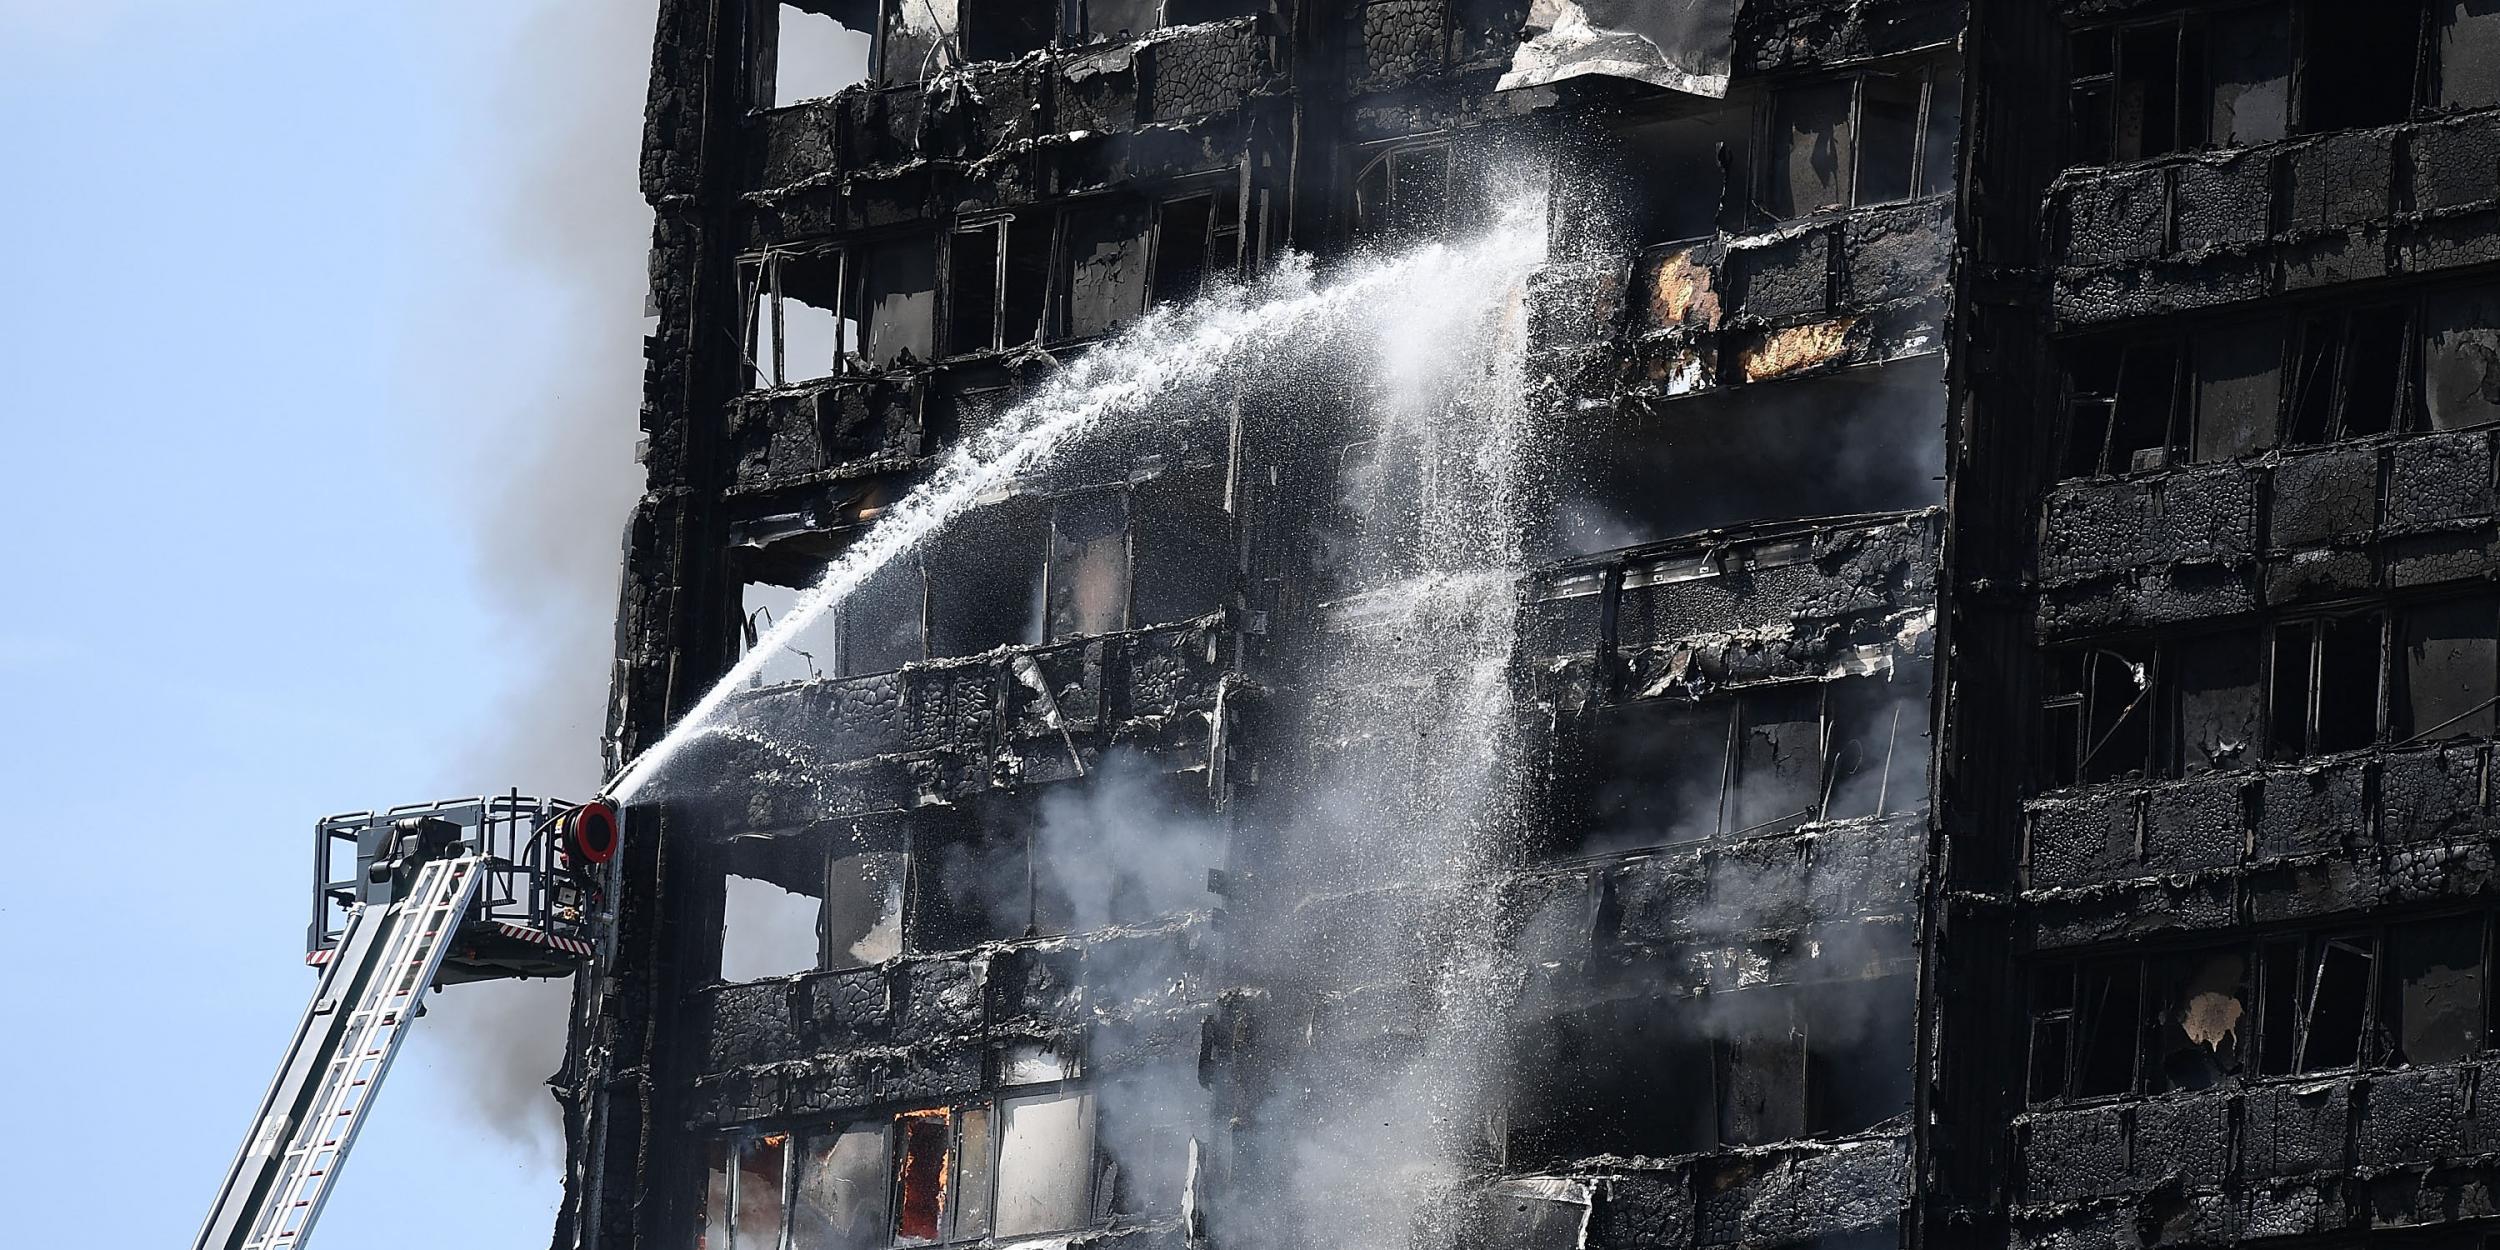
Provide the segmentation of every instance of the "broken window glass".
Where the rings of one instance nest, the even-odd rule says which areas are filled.
[[[823,676],[832,656],[831,631],[821,626],[813,626],[787,638],[762,660],[751,681],[758,686],[810,680]],[[800,590],[764,582],[748,582],[741,588],[740,625],[741,655],[752,654],[777,624],[789,618],[803,597]]]
[[[745,1137],[739,1144],[735,1187],[732,1244],[735,1250],[779,1250],[783,1230],[787,1134],[774,1133]]]
[[[1830,710],[1821,819],[1836,820],[1910,810],[1925,802],[1926,693],[1909,682],[1866,679],[1837,682],[1827,691]]]
[[[1070,1093],[1001,1100],[999,1104],[999,1145],[992,1213],[993,1235],[1000,1237],[1022,1236],[1081,1227],[1092,1219],[1095,1125],[1094,1096],[1090,1093]]]
[[[2244,1043],[2253,1026],[2248,1007],[2252,997],[2246,958],[2237,950],[2175,956],[2159,961],[2154,972],[2153,1053],[2148,1073],[2158,1081],[2156,1092],[2169,1089],[2203,1090],[2240,1072]]]
[[[2451,430],[2487,425],[2500,420],[2500,292],[2485,287],[2433,295],[2426,301],[2422,350],[2423,396],[2428,424],[2432,429]]]
[[[1129,592],[1129,547],[1126,491],[1114,489],[1061,498],[1055,509],[1048,574],[1048,637],[1053,639],[1110,633],[1126,628]]]
[[[2385,5],[2355,5],[2346,0],[2307,0],[2301,10],[2304,49],[2301,106],[2304,131],[2313,132],[2399,123],[2412,115],[2424,15],[2421,0]]]
[[[826,931],[824,967],[843,968],[879,963],[898,954],[903,950],[903,916],[905,884],[908,876],[908,854],[900,851],[867,851],[834,857],[829,866],[823,914]]]
[[[1062,334],[1069,338],[1093,338],[1110,332],[1142,313],[1147,298],[1149,213],[1145,205],[1113,204],[1070,209],[1065,224],[1067,266],[1062,285]]]
[[[1159,0],[1080,0],[1084,33],[1093,40],[1113,40],[1138,38],[1158,29]],[[1022,0],[1024,4],[1035,0]]]
[[[1852,202],[1861,205],[1896,202],[1916,195],[1924,83],[1917,75],[1866,74],[1859,81],[1860,97]]]
[[[1781,92],[1773,106],[1767,207],[1773,218],[1788,219],[1848,204],[1846,160],[1852,147],[1850,122],[1851,84],[1845,81],[1820,83]]]
[[[801,1142],[799,1168],[792,1194],[789,1250],[882,1250],[890,1241],[888,1151],[892,1135],[888,1123],[879,1121],[808,1134]]]
[[[2347,1068],[2361,1062],[2372,1027],[2377,944],[2369,935],[2354,935],[2317,941],[2307,971],[2294,1065],[2296,1071],[2310,1072]]]
[[[720,978],[733,984],[812,971],[819,966],[820,947],[819,924],[822,901],[814,892],[823,886],[808,879],[802,866],[786,882],[734,873],[726,876],[720,964]]]
[[[2306,975],[2305,945],[2296,939],[2267,942],[2260,947],[2258,972],[2261,980],[2258,989],[2261,1014],[2258,1021],[2259,1069],[2264,1075],[2285,1075],[2294,1072]]]
[[[2486,937],[2481,916],[2471,916],[2402,925],[2390,930],[2390,997],[2384,1008],[2393,1021],[2391,1036],[2396,1052],[2389,1060],[2415,1065],[2451,1062],[2478,1054],[2486,1010],[2484,1002]]]
[[[1392,245],[1438,231],[1445,223],[1451,187],[1451,153],[1445,142],[1398,146],[1371,156],[1359,170],[1354,182],[1353,233],[1358,238]]]
[[[2050,657],[2044,712],[2051,749],[2047,758],[2050,788],[2148,775],[2153,738],[2156,655],[2150,644],[2134,643],[2056,653]]]
[[[949,234],[947,295],[950,354],[959,355],[996,349],[999,344],[1000,297],[1003,284],[1004,241],[1009,223],[1002,220],[957,228]]]
[[[2408,608],[2398,618],[2397,678],[2393,684],[2392,733],[2402,743],[2462,737],[2487,738],[2495,732],[2494,704],[2500,693],[2500,605],[2485,596]]]
[[[1747,113],[1738,108],[1724,108],[1691,116],[1648,121],[1621,130],[1615,159],[1603,169],[1608,181],[1628,199],[1626,223],[1644,245],[1688,240],[1712,234],[1719,226],[1732,164],[1745,150]],[[1660,177],[1660,170],[1678,170],[1678,177]]]
[[[895,1119],[894,1241],[899,1244],[929,1243],[944,1239],[952,1140],[952,1112],[947,1107],[901,1113]]]

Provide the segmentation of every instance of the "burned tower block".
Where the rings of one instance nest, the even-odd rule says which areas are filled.
[[[626,813],[614,933],[577,991],[560,1091],[570,1138],[557,1250],[825,1250],[958,1243],[1284,1248],[2478,1246],[2500,1227],[2500,1123],[2486,1136],[2500,612],[2500,8],[2482,1],[1778,0],[660,0],[641,181],[656,214],[644,412],[649,486],[628,533],[608,748],[618,766],[644,752],[751,650],[760,666],[728,695],[741,729],[694,742]],[[1424,406],[1363,352],[1305,340],[1170,400],[1150,432],[1079,447],[1012,481],[783,639],[805,592],[960,449],[1010,428],[1019,400],[1222,304],[1527,228],[1544,251]]]

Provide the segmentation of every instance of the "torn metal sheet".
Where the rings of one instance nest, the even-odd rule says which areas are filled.
[[[1527,24],[1532,37],[1518,48],[1496,90],[1511,91],[1591,76],[1627,79],[1697,96],[1724,98],[1727,94],[1733,54],[1734,0],[1535,0]]]

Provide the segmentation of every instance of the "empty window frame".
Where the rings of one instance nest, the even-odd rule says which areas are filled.
[[[1162,25],[1159,0],[1075,0],[1075,20],[1077,29],[1085,38],[1097,41],[1139,38],[1152,32]],[[1038,5],[1047,0],[1008,0]]]
[[[848,258],[840,249],[814,252],[773,251],[747,260],[740,266],[742,296],[748,313],[742,351],[749,387],[759,389],[808,381],[841,373],[860,347],[858,323],[845,296]]]
[[[1243,230],[1239,187],[1227,186],[1202,194],[1167,200],[1157,207],[1152,263],[1151,298],[1154,305],[1182,302],[1198,296],[1210,280],[1237,275],[1241,267]]]
[[[872,33],[842,20],[868,21],[871,13],[869,5],[853,0],[812,0],[794,3],[786,0],[750,0],[748,32],[752,47],[748,59],[751,99],[758,108],[778,108],[832,95],[866,79],[872,51]]]
[[[2265,142],[2283,137],[2288,128],[2292,57],[2290,12],[2278,3],[2166,17],[2156,21],[2081,31],[2070,37],[2069,117],[2071,162],[2085,164],[2127,161],[2208,146]]]
[[[2387,617],[2384,612],[2368,611],[2283,620],[2270,629],[2269,758],[2288,760],[2368,746],[2380,739],[2382,682]]]
[[[1765,153],[1755,198],[1759,216],[1780,221],[1834,208],[1895,202],[1951,189],[1952,147],[1958,133],[1959,77],[1953,65],[1939,63],[1891,70],[1874,70],[1787,88],[1772,96],[1767,107]]]
[[[2291,364],[2284,432],[2287,444],[2315,444],[2390,432],[2404,427],[2410,392],[2412,331],[2408,305],[2391,305],[2321,312],[2300,319]]]
[[[2051,962],[2032,977],[2030,1095],[2035,1103],[2206,1088],[2233,1079],[2311,1074],[2374,1065],[2448,1063],[2472,1058],[2484,1052],[2494,1009],[2488,989],[2489,918],[2474,914],[2279,937],[2153,956]]]
[[[1352,232],[1356,239],[1393,244],[1437,233],[1449,223],[1454,197],[1452,148],[1446,140],[1402,144],[1362,154],[1353,181]]]
[[[1017,1097],[903,1111],[886,1121],[848,1127],[821,1149],[831,1179],[853,1196],[848,1204],[831,1204],[846,1229],[865,1235],[859,1240],[793,1242],[792,1250],[820,1244],[827,1250],[948,1243],[1066,1231],[1094,1223],[1098,1161],[1095,1094],[1065,1087]],[[813,1195],[803,1188],[797,1207],[807,1215]],[[871,1166],[881,1169],[875,1190],[868,1185]]]
[[[949,233],[947,263],[947,353],[956,356],[1013,348],[1039,339],[1047,296],[1051,241],[1048,227],[1025,219],[1002,217],[960,225]]]
[[[2303,51],[2298,103],[2302,131],[2313,132],[2399,123],[2412,115],[2424,75],[2429,3],[2424,0],[2400,0],[2393,4],[2355,5],[2342,0],[2302,0],[2295,12]]]
[[[2259,757],[2264,733],[2264,637],[2252,628],[2152,641],[2112,642],[2049,653],[2043,687],[2045,786],[2051,789],[2139,777],[2178,777],[2249,766]]]
[[[2117,474],[2165,468],[2185,460],[2214,461],[2250,454],[2275,446],[2281,407],[2282,328],[2276,320],[2217,325],[2177,337],[2086,340],[2069,349],[2064,477]]]

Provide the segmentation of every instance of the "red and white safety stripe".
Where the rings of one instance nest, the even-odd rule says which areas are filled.
[[[586,959],[594,953],[594,947],[586,940],[553,934],[519,925],[502,922],[492,922],[491,928],[508,937],[541,945]],[[309,966],[320,967],[331,963],[336,948],[325,948],[308,952],[305,961]]]

